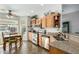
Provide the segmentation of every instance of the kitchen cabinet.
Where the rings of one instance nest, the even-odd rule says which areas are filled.
[[[36,19],[34,17],[31,22],[32,24],[33,27],[36,23]]]
[[[47,28],[51,28],[54,27],[54,17],[50,14],[48,15],[47,16],[47,25],[46,23],[47,27]]]
[[[30,41],[32,41],[32,37],[33,33],[32,32],[28,32],[29,40]]]
[[[60,14],[59,13],[55,13],[54,20],[54,27],[55,27],[59,28],[60,26]]]
[[[37,19],[33,18],[32,21],[32,26],[36,25],[43,28],[54,28],[52,27],[57,28],[61,27],[60,26],[60,14],[56,12],[52,12],[46,16],[44,16],[41,18]]]
[[[39,46],[42,46],[42,35],[43,34],[39,33]]]
[[[49,50],[49,48],[50,38],[47,36],[42,36],[42,47],[48,50]]]
[[[40,27],[41,27],[41,19],[37,19],[36,21],[36,25]]]
[[[39,25],[39,19],[36,19],[36,25]]]
[[[46,16],[43,16],[42,19],[42,28],[46,28]]]
[[[48,14],[47,17],[47,25],[46,23],[47,27],[48,28],[53,28],[51,27],[58,28],[60,27],[60,14],[58,13],[50,13],[52,14]]]

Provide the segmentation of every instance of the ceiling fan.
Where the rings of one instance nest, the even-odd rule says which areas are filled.
[[[7,17],[10,18],[14,18],[12,17],[17,16],[11,11],[13,10],[8,10]]]
[[[8,15],[6,15],[10,18],[13,16],[12,11],[13,10],[8,10]]]
[[[9,10],[5,9],[0,9],[0,13],[2,13],[6,14],[8,18],[15,16],[16,16],[15,11],[10,9]]]

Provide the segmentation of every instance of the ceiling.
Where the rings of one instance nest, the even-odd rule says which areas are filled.
[[[10,9],[13,10],[14,14],[18,15],[19,16],[31,16],[36,14],[40,16],[41,16],[45,13],[49,11],[56,11],[61,12],[62,10],[61,9],[61,5],[59,4],[1,4],[0,7],[0,11],[6,13],[6,11]]]
[[[49,12],[50,11],[57,11],[61,13],[62,11],[64,15],[65,14],[73,12],[78,11],[79,11],[79,4],[62,4],[64,5],[58,4],[0,4],[0,12],[4,13],[8,13],[9,8],[10,9],[14,12],[13,13],[19,16],[29,16],[36,15],[36,14],[40,16],[41,16],[45,13]],[[62,7],[62,8],[61,9],[61,7]]]
[[[79,11],[79,4],[63,4],[62,6],[62,10],[63,14],[66,14],[74,12]]]

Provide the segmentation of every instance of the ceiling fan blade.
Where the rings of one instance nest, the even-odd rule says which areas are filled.
[[[7,13],[8,11],[9,10],[1,9],[0,8],[0,12],[3,13]]]

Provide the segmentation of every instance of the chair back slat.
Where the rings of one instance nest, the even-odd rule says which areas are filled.
[[[5,40],[4,37],[4,33],[2,31],[2,35],[3,41]]]

